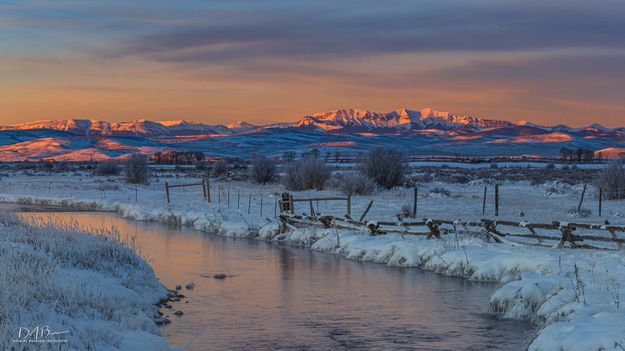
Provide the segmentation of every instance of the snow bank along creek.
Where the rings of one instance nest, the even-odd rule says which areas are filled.
[[[475,349],[521,350],[526,348],[535,336],[531,323],[510,319],[501,319],[492,314],[489,300],[499,287],[496,283],[481,282],[446,276],[414,268],[362,263],[357,260],[385,263],[393,259],[367,259],[352,252],[353,260],[317,251],[333,251],[321,245],[335,246],[338,239],[344,245],[359,246],[353,241],[359,238],[338,234],[317,239],[313,251],[298,247],[312,241],[306,233],[295,234],[288,240],[272,237],[275,243],[231,236],[248,236],[249,228],[240,223],[233,223],[225,230],[213,231],[224,236],[151,222],[127,220],[113,213],[89,212],[21,212],[24,217],[53,218],[95,228],[115,228],[124,236],[133,237],[143,257],[147,259],[162,282],[170,289],[180,284],[185,298],[178,302],[171,302],[172,308],[163,310],[172,322],[161,328],[161,333],[171,347],[188,350],[243,349],[442,349],[446,350]],[[268,227],[257,231],[269,239]],[[215,274],[226,274],[226,279],[215,279]],[[194,283],[194,290],[185,289],[185,284]],[[411,263],[404,257],[402,265],[407,266]],[[174,311],[183,311],[183,315],[175,315]]]

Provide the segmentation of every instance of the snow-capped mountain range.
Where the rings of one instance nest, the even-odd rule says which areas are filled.
[[[286,150],[304,150],[311,148],[347,148],[346,152],[362,151],[372,146],[383,144],[403,148],[407,153],[422,154],[502,155],[521,154],[554,155],[562,147],[586,147],[594,150],[625,147],[625,128],[607,128],[597,124],[582,128],[574,128],[563,125],[549,127],[523,121],[515,123],[507,121],[457,115],[427,108],[420,110],[401,109],[386,113],[381,113],[358,109],[346,109],[304,116],[293,122],[254,125],[246,122],[239,122],[226,125],[213,125],[183,120],[161,121],[138,120],[127,122],[111,122],[83,119],[47,120],[0,126],[0,161],[14,161],[47,158],[73,160],[105,159],[119,157],[132,152],[150,153],[165,149],[199,150],[211,155],[248,157],[249,153],[260,152],[277,155]]]
[[[548,127],[523,121],[516,123],[502,120],[482,119],[477,117],[456,115],[427,108],[419,111],[401,109],[387,113],[381,113],[358,109],[345,109],[305,116],[293,123],[275,123],[264,125],[255,125],[245,122],[238,122],[225,125],[210,125],[197,122],[183,120],[161,121],[151,121],[143,119],[127,122],[110,122],[88,119],[46,120],[0,126],[0,130],[23,130],[46,129],[64,131],[83,136],[155,137],[212,134],[233,134],[268,128],[288,128],[319,132],[341,133],[374,132],[381,134],[415,130],[464,131],[475,131],[493,128],[516,127],[531,127],[550,131],[569,132],[592,131],[625,133],[625,128],[616,128],[612,129],[596,124],[583,128],[573,128],[563,125]]]

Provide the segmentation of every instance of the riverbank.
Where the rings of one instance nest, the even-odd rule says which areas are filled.
[[[177,200],[172,206],[163,201],[163,192],[158,185],[140,187],[137,191],[103,180],[99,183],[86,182],[76,177],[64,177],[45,191],[38,191],[36,186],[18,185],[23,179],[15,180],[14,191],[3,191],[0,195],[3,201],[50,206],[61,206],[82,210],[103,210],[116,211],[126,218],[184,225],[199,230],[226,236],[241,236],[290,244],[341,255],[354,260],[425,269],[443,274],[463,277],[468,279],[500,282],[503,286],[491,297],[490,304],[493,311],[503,318],[531,320],[542,328],[529,350],[572,350],[621,349],[625,342],[625,314],[622,304],[622,288],[625,284],[625,256],[622,251],[596,251],[531,247],[488,243],[476,237],[448,235],[441,240],[428,240],[418,237],[403,237],[399,235],[370,236],[349,230],[297,229],[282,234],[277,231],[278,224],[270,208],[262,218],[254,208],[249,215],[247,208],[233,204],[208,204],[200,195],[185,194],[186,201]],[[447,215],[467,218],[467,214],[457,205],[449,205]],[[527,188],[527,192],[535,192],[538,188],[516,183],[519,189]],[[108,184],[106,193],[97,193]]]
[[[26,221],[13,214],[0,211],[0,280],[2,287],[0,294],[0,349],[31,349],[34,345],[53,350],[136,350],[140,349],[161,350],[170,350],[153,319],[157,313],[156,303],[167,295],[167,291],[155,276],[151,267],[134,252],[131,242],[122,243],[116,233],[101,231],[90,233],[76,226]]]

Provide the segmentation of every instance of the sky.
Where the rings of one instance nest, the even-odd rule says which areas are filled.
[[[457,114],[547,124],[625,126],[625,0],[543,0],[444,0],[424,1],[380,0],[188,1],[150,0],[66,1],[0,0],[0,124],[46,119],[89,118],[113,121],[144,119],[159,120],[184,119],[212,123],[223,123],[244,120],[254,123],[291,121],[308,114],[346,108],[361,108],[385,113],[400,108],[418,109],[428,107]]]

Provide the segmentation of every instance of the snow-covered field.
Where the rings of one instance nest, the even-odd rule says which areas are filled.
[[[170,350],[152,318],[157,312],[156,303],[168,293],[155,276],[151,267],[133,251],[131,243],[121,243],[116,232],[102,232],[88,233],[75,226],[28,222],[3,210],[0,214],[0,341],[0,350],[30,350],[34,349],[57,350]]]
[[[471,279],[501,282],[501,287],[491,298],[490,307],[502,317],[531,320],[540,325],[540,332],[530,346],[530,350],[620,350],[625,348],[625,317],[622,288],[625,284],[625,253],[621,251],[600,251],[547,248],[488,243],[476,236],[449,234],[441,240],[427,240],[422,237],[404,237],[392,234],[372,237],[360,232],[331,229],[299,229],[281,234],[277,232],[276,195],[284,191],[279,185],[271,184],[263,186],[240,182],[211,183],[213,203],[209,204],[203,198],[201,188],[176,188],[171,191],[171,205],[165,201],[164,183],[177,184],[198,180],[172,177],[153,179],[151,185],[135,187],[123,184],[121,178],[68,175],[6,176],[0,184],[0,200],[25,204],[56,205],[82,210],[111,210],[131,219],[178,223],[221,235],[249,237],[282,242],[342,255],[351,259],[385,264],[420,268]],[[593,211],[588,218],[570,217],[569,210],[578,204],[582,187],[556,183],[532,186],[525,182],[501,183],[501,218],[549,223],[553,220],[599,223],[625,224],[625,207],[623,202],[604,201],[602,218],[598,218],[598,204],[593,188],[588,189],[583,207]],[[475,182],[468,184],[427,184],[419,186],[419,202],[418,217],[473,220],[481,218],[484,186],[488,186],[486,217],[493,216],[492,185],[487,182]],[[393,220],[403,206],[412,204],[413,189],[395,189],[388,191],[379,191],[371,196],[353,198],[352,215],[358,218],[370,200],[375,201],[367,220]],[[313,202],[318,213],[345,214],[345,202]],[[334,190],[293,193],[297,199],[338,193]],[[301,203],[295,212],[308,212],[309,203]],[[444,188],[448,194],[434,188]]]

